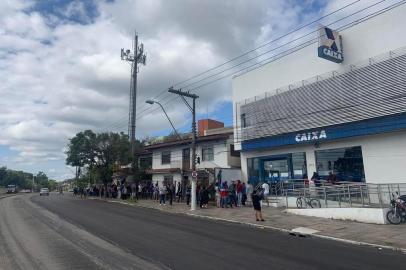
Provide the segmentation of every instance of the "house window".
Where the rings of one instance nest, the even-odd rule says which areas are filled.
[[[202,150],[202,161],[213,161],[214,159],[213,147],[212,146],[210,147],[203,147]]]
[[[246,118],[245,112],[244,114],[241,114],[240,117],[241,123],[241,127],[243,128],[247,127]]]
[[[231,144],[230,147],[230,155],[234,157],[240,157],[240,152],[235,150],[234,145],[235,144]]]
[[[164,186],[168,186],[173,185],[173,175],[165,175],[164,177],[163,184]]]
[[[140,169],[144,170],[149,169],[153,168],[152,167],[152,158],[151,156],[149,157],[140,157],[139,160],[139,165]]]
[[[170,164],[171,160],[171,152],[169,151],[163,151],[161,154],[161,164]]]

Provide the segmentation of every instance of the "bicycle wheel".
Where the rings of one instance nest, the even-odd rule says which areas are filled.
[[[402,218],[398,212],[398,211],[397,211],[392,210],[388,211],[386,216],[388,221],[392,224],[396,224],[396,225],[401,223],[402,219]]]
[[[317,199],[310,199],[309,206],[310,204],[311,208],[321,208],[321,204],[319,200]]]
[[[296,202],[297,208],[302,208],[303,207],[302,202],[302,198],[300,197],[296,199],[298,200]]]

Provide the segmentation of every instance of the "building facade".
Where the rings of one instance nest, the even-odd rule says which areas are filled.
[[[190,183],[192,170],[191,138],[181,139],[165,142],[152,144],[145,147],[145,151],[140,156],[140,163],[151,180],[153,184],[175,184],[180,183],[187,186]],[[215,173],[216,169],[233,169],[240,170],[240,153],[234,150],[233,141],[233,128],[219,128],[211,130],[204,130],[204,135],[197,137],[196,144],[196,152],[198,164],[196,164],[196,169],[198,176],[198,180],[202,185],[207,185],[215,181]]]
[[[361,22],[360,21],[340,31],[343,56],[338,56],[320,47],[317,42],[307,43],[298,49],[290,52],[267,64],[233,78],[234,124],[235,142],[237,149],[241,150],[241,163],[243,180],[256,182],[289,179],[298,179],[307,178],[316,172],[325,180],[331,175],[339,181],[348,181],[378,183],[397,183],[406,181],[403,169],[406,163],[406,36],[402,34],[406,6],[400,5]],[[332,57],[343,58],[331,61],[319,57],[322,50]]]

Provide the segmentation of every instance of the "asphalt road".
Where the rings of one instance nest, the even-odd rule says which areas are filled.
[[[223,222],[214,221],[177,214],[170,214],[155,210],[133,207],[101,201],[72,198],[70,194],[43,197],[26,195],[7,198],[0,200],[0,241],[6,245],[0,245],[0,267],[12,269],[169,269],[335,269],[402,269],[406,261],[406,255],[395,252],[319,239],[294,237],[284,233]]]

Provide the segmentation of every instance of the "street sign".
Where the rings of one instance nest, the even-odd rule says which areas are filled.
[[[196,171],[192,171],[191,175],[192,175],[193,178],[197,178],[197,172]]]

